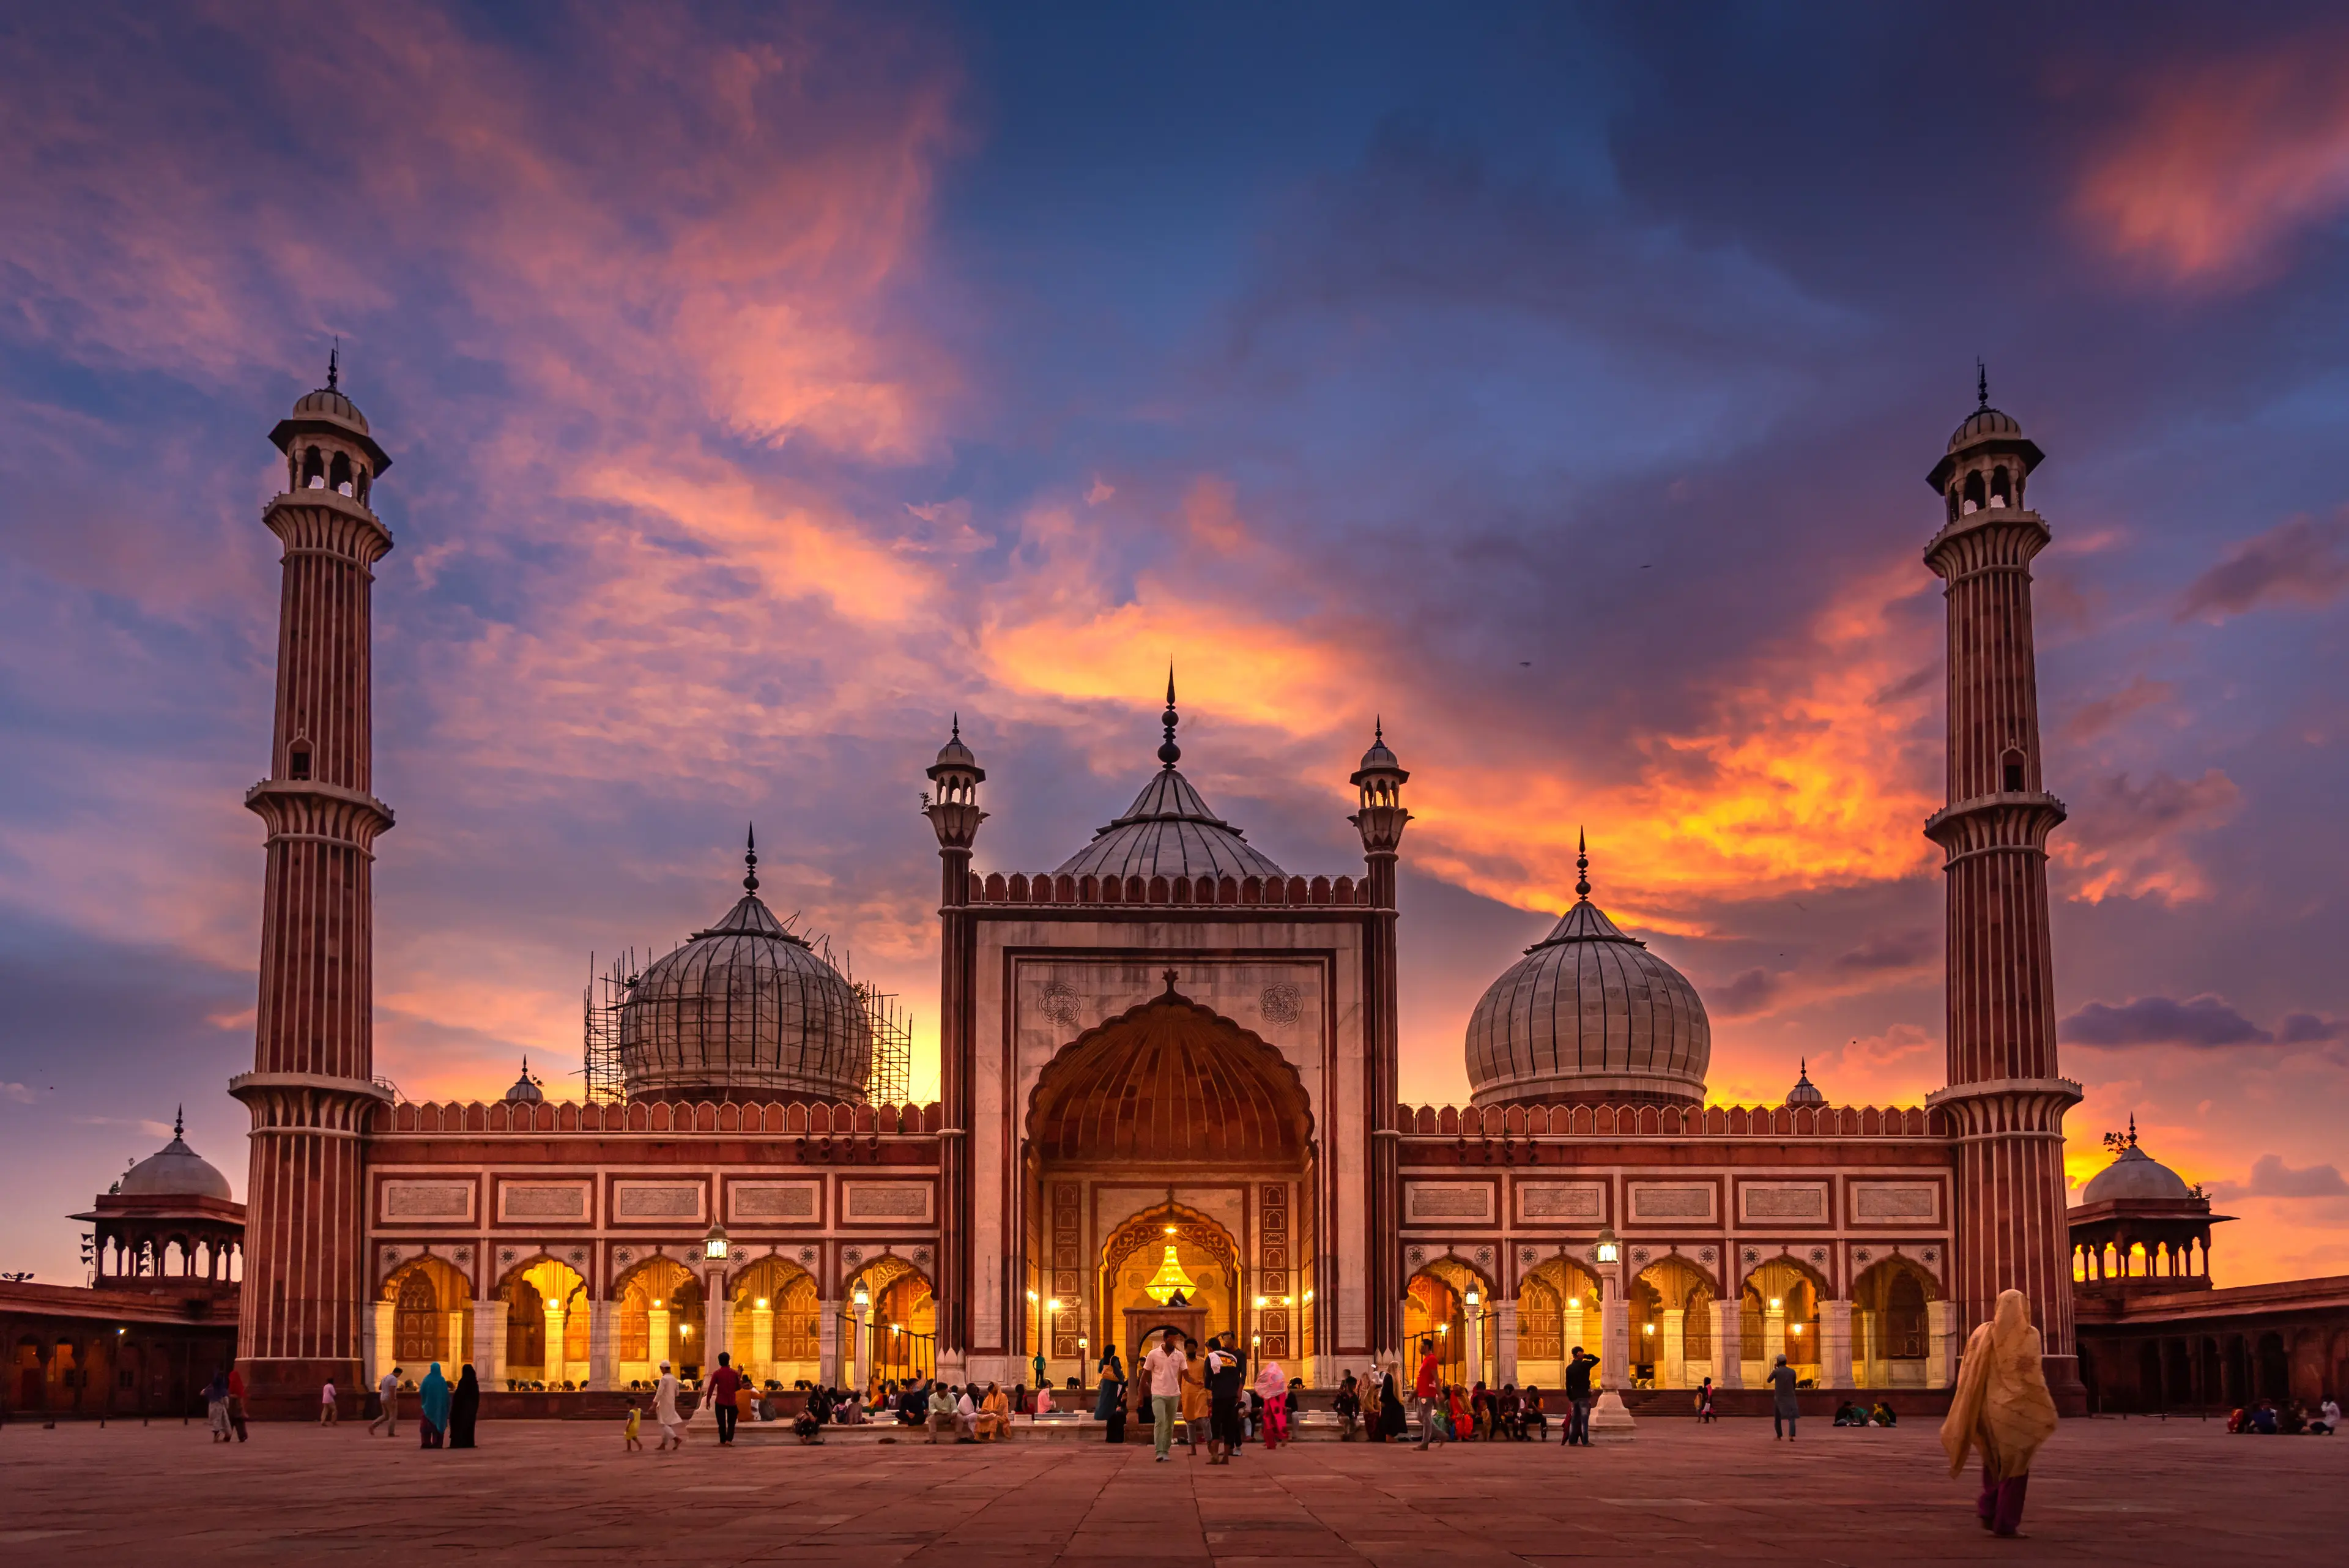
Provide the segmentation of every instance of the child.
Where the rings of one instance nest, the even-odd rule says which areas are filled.
[[[642,1451],[640,1434],[640,1421],[641,1412],[639,1407],[633,1402],[629,1405],[624,1435],[624,1452]]]

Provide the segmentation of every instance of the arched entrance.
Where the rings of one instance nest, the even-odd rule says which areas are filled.
[[[930,1279],[908,1261],[891,1253],[868,1261],[847,1282],[842,1376],[843,1385],[870,1390],[874,1385],[926,1378],[936,1374],[936,1303]],[[854,1304],[860,1289],[867,1300],[861,1309]]]
[[[1897,1255],[1880,1260],[1857,1275],[1853,1287],[1854,1381],[1866,1387],[1923,1387],[1930,1381],[1930,1331],[1929,1304],[1939,1293],[1936,1281],[1919,1265],[1905,1257]]]
[[[407,1262],[386,1278],[381,1298],[391,1306],[388,1355],[412,1377],[422,1378],[432,1362],[440,1362],[452,1383],[460,1366],[471,1359],[471,1323],[470,1283],[465,1275],[440,1258],[427,1256]]]
[[[1658,1388],[1691,1387],[1713,1374],[1712,1305],[1716,1294],[1712,1275],[1682,1255],[1672,1254],[1653,1261],[1634,1278],[1629,1294],[1630,1353],[1635,1380]]]
[[[498,1293],[506,1303],[507,1322],[503,1377],[508,1383],[555,1389],[581,1386],[586,1376],[590,1334],[584,1279],[568,1265],[544,1254],[510,1269]]]
[[[1453,1256],[1428,1261],[1407,1282],[1404,1311],[1405,1375],[1413,1373],[1426,1344],[1432,1340],[1444,1383],[1466,1386],[1486,1379],[1495,1362],[1496,1318],[1491,1281],[1475,1267]]]
[[[1526,1272],[1520,1278],[1517,1315],[1517,1380],[1555,1390],[1565,1386],[1567,1360],[1577,1345],[1596,1355],[1598,1348],[1600,1290],[1597,1278],[1578,1261],[1557,1255]]]
[[[1312,1253],[1317,1232],[1311,1108],[1296,1066],[1260,1037],[1176,992],[1171,970],[1164,992],[1071,1041],[1044,1067],[1030,1096],[1024,1142],[1022,1322],[1016,1326],[1013,1378],[1027,1381],[1040,1348],[1054,1382],[1074,1375],[1090,1383],[1094,1359],[1115,1344],[1132,1370],[1133,1312],[1151,1315],[1176,1288],[1205,1314],[1177,1325],[1226,1334],[1306,1376],[1318,1345]]]
[[[651,1385],[658,1380],[660,1362],[667,1361],[679,1377],[698,1376],[704,1314],[704,1293],[698,1278],[678,1260],[657,1254],[637,1262],[616,1281],[616,1376],[621,1383]]]
[[[1828,1293],[1824,1276],[1791,1257],[1785,1255],[1767,1259],[1748,1273],[1742,1290],[1740,1349],[1745,1386],[1759,1386],[1779,1354],[1784,1354],[1800,1379],[1816,1380],[1819,1372],[1819,1304]]]
[[[816,1382],[821,1376],[821,1304],[815,1279],[806,1270],[780,1257],[769,1256],[748,1266],[728,1282],[731,1306],[730,1344],[738,1369],[761,1387],[771,1384],[787,1388],[802,1382]]]

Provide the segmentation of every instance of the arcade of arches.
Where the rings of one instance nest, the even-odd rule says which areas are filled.
[[[1313,1350],[1316,1210],[1311,1113],[1296,1068],[1257,1036],[1173,991],[1169,990],[1066,1044],[1043,1069],[1030,1096],[1025,1143],[1025,1346],[1046,1355],[1048,1377],[1091,1379],[1093,1362],[1112,1345],[1130,1359],[1137,1336],[1164,1324],[1201,1338],[1226,1333],[1251,1343],[1261,1356],[1299,1367]]]

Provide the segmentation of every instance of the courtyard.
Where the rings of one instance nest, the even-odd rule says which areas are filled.
[[[201,1424],[12,1424],[0,1431],[0,1555],[15,1568],[92,1560],[180,1565],[309,1562],[818,1563],[829,1568],[1044,1563],[1220,1568],[1488,1568],[1623,1557],[1807,1562],[1906,1568],[1983,1560],[2123,1561],[2137,1565],[2318,1561],[2349,1536],[2349,1440],[2227,1437],[2218,1421],[2068,1421],[2039,1459],[2021,1542],[1990,1538],[1971,1520],[1970,1487],[1950,1480],[1930,1423],[1860,1432],[1809,1424],[1798,1444],[1774,1443],[1764,1422],[1648,1420],[1628,1447],[1478,1444],[1438,1451],[1314,1441],[1215,1469],[1182,1455],[1159,1467],[1144,1447],[750,1444],[719,1450],[702,1426],[682,1454],[623,1454],[616,1423],[484,1422],[478,1450],[422,1452],[409,1425],[392,1441],[357,1427],[254,1425],[249,1444],[212,1446]]]

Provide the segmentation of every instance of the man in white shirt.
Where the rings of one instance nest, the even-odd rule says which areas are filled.
[[[956,1402],[956,1428],[957,1442],[976,1442],[978,1438],[977,1428],[978,1407],[973,1398],[970,1386],[966,1386]]]
[[[683,1448],[683,1422],[677,1405],[682,1385],[671,1370],[670,1363],[665,1361],[660,1364],[661,1375],[655,1393],[655,1414],[664,1434],[655,1451]]]
[[[371,1436],[378,1424],[386,1425],[386,1436],[396,1436],[396,1412],[401,1369],[396,1366],[379,1380],[378,1386],[380,1407],[379,1416],[371,1421],[367,1429]]]
[[[1143,1370],[1151,1392],[1154,1413],[1154,1439],[1157,1463],[1168,1460],[1175,1418],[1181,1404],[1182,1375],[1187,1364],[1176,1330],[1168,1329],[1159,1345],[1152,1349],[1143,1360]]]

